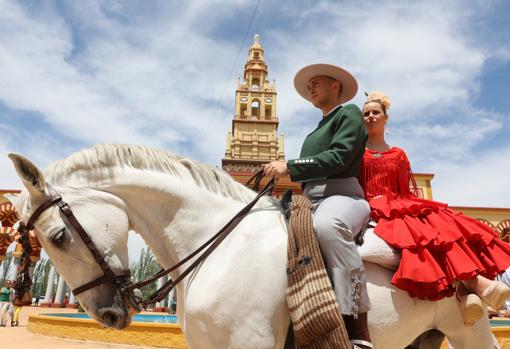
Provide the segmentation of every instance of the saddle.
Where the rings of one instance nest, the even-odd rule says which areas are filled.
[[[294,341],[293,349],[348,349],[352,348],[330,280],[327,274],[323,260],[313,228],[312,221],[312,203],[302,195],[291,195],[289,190],[283,195],[282,206],[289,222],[288,227],[288,266],[287,271],[288,283],[286,294],[293,329]],[[285,347],[290,349],[290,344]]]

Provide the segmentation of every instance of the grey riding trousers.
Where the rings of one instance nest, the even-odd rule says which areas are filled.
[[[355,176],[347,178],[332,179],[308,182],[304,189],[304,195],[314,203],[313,223],[323,257],[325,261],[327,271],[332,282],[338,303],[342,314],[356,317],[360,313],[367,312],[370,308],[370,304],[367,291],[365,270],[354,239],[357,234],[362,230],[369,220],[370,216],[370,208],[368,203],[364,198],[363,190]]]

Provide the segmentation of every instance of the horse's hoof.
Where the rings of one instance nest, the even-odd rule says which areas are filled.
[[[374,345],[370,342],[362,340],[354,339],[350,341],[353,346],[353,349],[359,349],[370,348],[374,348]]]
[[[501,282],[494,281],[481,295],[482,300],[490,306],[497,311],[505,305],[505,301],[510,297],[510,289],[508,286]]]
[[[459,298],[459,306],[460,310],[464,323],[464,325],[468,326],[472,326],[475,322],[484,316],[484,310],[482,300],[475,294],[469,294]]]

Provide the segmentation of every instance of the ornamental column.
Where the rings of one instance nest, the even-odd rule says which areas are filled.
[[[16,281],[17,277],[18,270],[20,263],[20,258],[13,255],[13,259],[12,257],[11,262],[8,268],[7,274],[5,278],[7,280],[9,280]]]
[[[72,290],[70,290],[69,302],[68,303],[66,306],[66,308],[70,308],[77,309],[78,307],[78,305],[76,303],[75,305],[76,301],[74,294],[73,295]]]
[[[156,303],[154,308],[153,309],[154,312],[165,312],[168,310],[166,309],[164,300],[163,300]],[[157,289],[158,289],[164,285],[164,284],[167,280],[167,276],[164,276],[157,280],[157,286],[156,284]]]
[[[56,271],[54,266],[52,265],[49,272],[47,282],[47,286],[45,295],[44,299],[41,303],[40,307],[50,307],[51,305],[52,296],[53,292],[54,282]]]
[[[169,293],[167,300],[168,303],[169,313],[174,314],[172,313],[176,313],[176,311],[174,312],[172,312],[172,306],[175,300],[175,296],[176,290],[174,287]]]
[[[64,307],[64,301],[65,281],[62,276],[59,276],[59,277],[56,294],[55,298],[55,302],[51,305],[51,307],[60,308]]]

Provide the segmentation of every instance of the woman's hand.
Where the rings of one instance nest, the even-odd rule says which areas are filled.
[[[269,163],[264,165],[264,174],[268,176],[274,177],[278,179],[289,174],[287,166],[287,161],[273,161]]]

